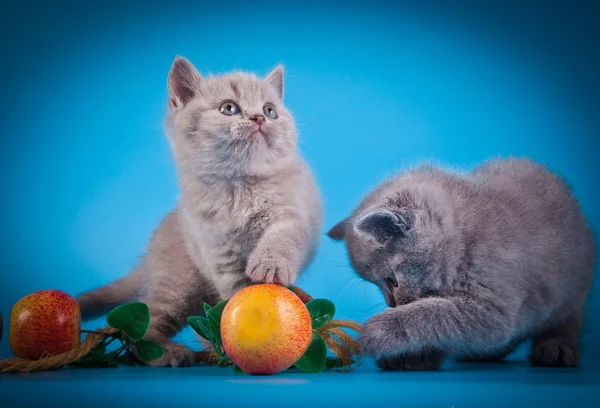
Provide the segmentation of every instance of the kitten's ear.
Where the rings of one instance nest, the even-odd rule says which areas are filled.
[[[328,237],[334,240],[339,241],[343,240],[345,238],[348,221],[349,220],[345,219],[336,224],[327,234]]]
[[[282,65],[278,65],[265,77],[265,81],[273,87],[276,91],[280,99],[283,99],[283,83],[284,69]]]
[[[186,59],[180,56],[177,56],[172,65],[168,77],[168,89],[170,101],[170,105],[174,108],[179,108],[185,106],[194,96],[198,90],[198,86],[201,80],[201,76],[192,64]]]
[[[377,210],[368,213],[358,219],[354,225],[359,232],[370,235],[380,242],[384,242],[392,238],[407,235],[411,228],[406,219],[398,213],[387,210]]]

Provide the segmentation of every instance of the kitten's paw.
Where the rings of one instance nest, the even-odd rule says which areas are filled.
[[[384,355],[393,355],[399,352],[398,348],[403,342],[404,334],[401,326],[399,326],[392,316],[385,312],[370,318],[362,327],[359,333],[358,340],[362,353],[378,357]]]
[[[529,359],[532,366],[549,367],[577,367],[580,363],[580,358],[578,346],[576,342],[563,338],[558,337],[556,338],[549,338],[534,344]]]
[[[187,347],[181,344],[173,342],[166,342],[161,344],[164,351],[163,357],[149,362],[144,362],[135,351],[134,347],[134,353],[138,359],[138,360],[147,365],[158,367],[188,367],[193,365],[195,361],[195,353]]]
[[[391,370],[422,371],[435,370],[439,369],[446,357],[444,353],[437,351],[432,351],[424,353],[411,355],[403,355],[386,357],[382,357],[377,360],[377,366],[383,370],[387,371]]]
[[[265,255],[252,260],[251,258],[247,268],[246,273],[254,283],[274,283],[286,286],[292,284],[296,280],[297,272],[291,265],[291,263],[281,255]]]

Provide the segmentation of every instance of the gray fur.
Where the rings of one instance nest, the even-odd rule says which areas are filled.
[[[191,364],[194,356],[190,349],[169,340],[186,325],[187,316],[201,315],[203,301],[213,305],[220,299],[229,299],[235,292],[255,282],[291,285],[312,260],[319,241],[322,215],[320,194],[309,169],[297,152],[294,120],[283,104],[283,67],[277,67],[264,79],[245,73],[233,73],[217,77],[203,78],[187,60],[177,57],[168,76],[169,102],[166,129],[176,165],[181,193],[177,207],[165,217],[154,233],[143,262],[134,273],[105,287],[82,294],[78,299],[84,318],[94,317],[121,303],[137,298],[147,303],[151,312],[151,323],[147,337],[161,342],[166,354],[152,365],[182,366]],[[260,126],[249,117],[262,114],[265,103],[273,104],[278,114],[277,120],[266,117]],[[242,110],[238,115],[227,116],[218,111],[221,103],[228,100],[234,101]]]
[[[448,172],[429,166],[423,166],[401,174],[381,184],[368,195],[350,217],[331,229],[330,238],[345,241],[351,262],[360,276],[380,287],[391,309],[372,317],[362,328],[359,341],[365,352],[378,358],[378,364],[385,369],[435,369],[449,355],[472,360],[501,360],[523,341],[533,339],[534,343],[530,358],[532,365],[553,366],[575,366],[579,364],[579,338],[586,299],[594,273],[596,249],[592,232],[575,198],[564,181],[544,167],[526,159],[497,159],[486,163],[467,174]]]

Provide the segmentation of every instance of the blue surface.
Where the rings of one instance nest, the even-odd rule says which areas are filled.
[[[0,310],[6,319],[14,302],[26,294],[39,289],[58,288],[74,294],[125,275],[136,262],[159,220],[175,203],[178,188],[162,124],[166,103],[166,75],[176,53],[188,57],[203,74],[241,69],[265,74],[281,61],[286,67],[285,101],[297,120],[302,150],[315,172],[325,200],[326,229],[346,215],[375,183],[398,169],[428,159],[463,169],[495,155],[525,155],[546,163],[569,180],[596,232],[600,223],[598,153],[600,149],[600,7],[598,2],[513,3],[502,1],[472,2],[214,2],[194,1],[180,2],[126,1],[80,2],[65,0],[50,3],[4,2],[0,11],[0,187],[4,193],[0,206],[0,227],[3,232],[0,248]],[[382,406],[392,394],[415,402],[417,397],[436,399],[441,406],[505,398],[507,408],[523,397],[524,404],[535,401],[533,396],[561,402],[590,391],[600,359],[600,298],[592,295],[584,339],[586,368],[580,371],[531,371],[525,367],[484,367],[432,374],[375,374],[371,368],[357,375],[310,377],[310,383],[276,388],[278,394],[306,398],[309,392],[325,393],[329,385],[343,389],[353,402],[369,397]],[[118,370],[99,381],[100,373],[83,371],[0,378],[1,390],[23,390],[23,402],[45,397],[74,401],[81,391],[70,391],[70,379],[91,393],[97,381],[107,386],[121,378],[138,379],[114,391],[133,401],[139,398],[137,385],[152,384],[158,399],[170,396],[170,387],[184,390],[171,396],[176,405],[193,404],[192,395],[212,398],[218,391],[242,400],[245,394],[230,391],[258,392],[250,385],[226,382],[211,369],[179,371]],[[323,240],[315,262],[298,283],[310,293],[336,302],[339,317],[363,321],[384,308],[383,300],[376,287],[358,280],[348,266],[343,246]],[[193,346],[198,346],[189,329],[177,338]],[[6,326],[0,356],[9,355]],[[515,357],[522,358],[528,350],[521,348]],[[89,323],[91,330],[103,324],[98,321]]]
[[[4,401],[19,401],[12,406],[32,406],[41,402],[48,407],[125,407],[129,406],[160,407],[304,407],[427,407],[462,408],[573,407],[598,407],[600,403],[598,388],[600,381],[600,372],[581,368],[573,370],[534,369],[520,363],[505,363],[500,366],[492,365],[464,364],[438,372],[375,372],[367,368],[351,373],[325,373],[310,375],[289,372],[271,377],[253,377],[242,374],[232,374],[228,368],[196,367],[185,369],[168,369],[130,368],[53,372],[30,375],[2,376],[0,383],[0,393]]]

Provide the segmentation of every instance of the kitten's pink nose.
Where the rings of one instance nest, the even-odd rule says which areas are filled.
[[[253,115],[250,119],[256,122],[259,126],[260,127],[264,121],[265,120],[265,116],[260,114],[255,114],[257,115]]]

